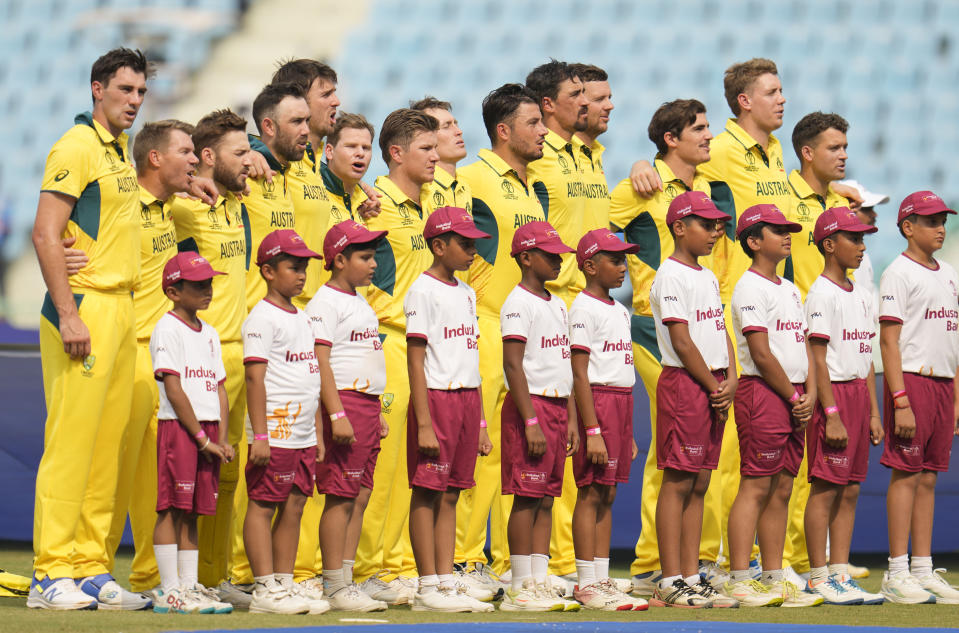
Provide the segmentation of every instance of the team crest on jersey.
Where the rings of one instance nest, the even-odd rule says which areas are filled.
[[[393,393],[383,393],[381,397],[381,408],[383,413],[388,414],[391,412],[391,406],[393,402],[395,397]]]
[[[86,376],[92,376],[92,370],[95,364],[96,360],[96,355],[90,354],[83,358],[82,365],[84,370],[83,374]]]
[[[669,203],[678,195],[677,188],[671,183],[666,185],[664,192],[665,197]]]
[[[504,193],[504,197],[511,200],[515,200],[518,198],[515,194],[515,187],[509,180],[504,178],[501,184],[501,187]]]
[[[261,185],[262,187],[263,197],[266,199],[275,199],[275,183],[264,180]]]
[[[557,159],[561,170],[564,175],[569,175],[570,171],[568,164],[568,162],[564,156],[558,154]]]
[[[445,200],[444,196],[439,191],[433,193],[433,201],[436,206],[439,207],[443,205]]]
[[[220,227],[217,214],[215,209],[211,208],[208,212],[208,218],[213,229],[219,229]]]
[[[148,205],[141,204],[141,224],[142,228],[148,228],[153,226],[152,218],[152,214]]]
[[[106,160],[109,165],[110,169],[115,172],[120,170],[120,166],[117,163],[117,158],[111,153],[110,149],[106,149],[104,155]]]
[[[784,171],[784,165],[782,160],[779,156],[776,159],[776,164],[777,168],[781,171]]]
[[[797,222],[804,223],[811,222],[812,218],[808,207],[805,202],[800,202],[797,207]]]
[[[410,226],[414,224],[414,222],[411,216],[410,212],[406,203],[401,203],[398,208],[398,212],[402,219],[402,226]]]
[[[758,167],[755,165],[756,161],[755,157],[751,151],[747,149],[745,152],[744,158],[746,165],[745,170],[749,172],[754,172],[758,171]]]

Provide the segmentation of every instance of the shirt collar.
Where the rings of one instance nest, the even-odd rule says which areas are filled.
[[[437,166],[434,173],[434,182],[438,185],[445,189],[451,189],[457,182],[456,177],[450,174],[444,169]]]
[[[725,129],[739,142],[747,149],[751,148],[755,146],[762,150],[762,146],[747,132],[742,128],[734,118],[728,118]],[[771,152],[773,146],[780,144],[776,136],[770,133],[768,146],[769,150],[767,153]]]
[[[405,202],[409,202],[414,205],[418,209],[422,208],[419,200],[413,200],[400,190],[396,184],[386,176],[378,176],[373,185],[392,201],[397,206]]]
[[[263,155],[271,169],[280,173],[284,173],[289,166],[289,164],[285,167],[280,164],[260,137],[250,134],[248,136],[251,147],[251,149]]]
[[[128,141],[128,135],[123,131],[118,137],[114,137],[104,126],[94,119],[91,112],[87,111],[75,116],[74,123],[77,125],[86,125],[93,128],[101,142],[108,145],[113,145],[121,159],[125,161],[125,151]]]
[[[551,129],[548,129],[545,139],[545,143],[558,152],[567,150],[567,148],[572,149],[574,141],[566,141],[556,132]],[[578,140],[574,135],[573,139]]]
[[[341,197],[345,195],[345,188],[342,181],[329,167],[325,161],[320,164],[320,171],[325,188],[331,193]]]
[[[788,176],[788,181],[795,194],[801,199],[806,199],[814,196],[819,201],[823,200],[822,196],[819,196],[802,177],[799,170],[793,169]]]

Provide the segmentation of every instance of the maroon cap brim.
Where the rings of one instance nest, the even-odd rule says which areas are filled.
[[[767,219],[763,219],[759,221],[772,225],[785,226],[790,233],[796,233],[800,232],[804,229],[800,224],[788,221],[783,222],[777,221],[771,221]]]
[[[451,232],[455,233],[463,237],[473,239],[482,239],[489,238],[492,236],[474,227],[468,228],[459,229],[457,228],[451,229]]]
[[[576,251],[568,246],[564,243],[558,240],[554,241],[550,241],[539,244],[525,250],[531,250],[534,248],[553,254],[558,254],[575,253]]]
[[[722,220],[728,221],[728,220],[732,219],[731,216],[717,209],[714,210],[710,209],[704,209],[700,210],[695,210],[688,214],[691,216],[697,216],[705,219]]]
[[[304,247],[298,248],[289,248],[285,247],[281,249],[281,253],[297,257],[302,257],[318,259],[323,259],[322,255]]]

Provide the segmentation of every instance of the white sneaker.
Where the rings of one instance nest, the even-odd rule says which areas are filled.
[[[490,601],[483,601],[472,596],[468,585],[462,582],[454,581],[452,588],[456,593],[459,599],[470,605],[472,612],[488,612],[495,611],[495,606],[491,603],[492,599],[492,594],[487,590],[483,589],[486,593],[481,595],[490,595]]]
[[[213,608],[212,614],[224,614],[233,612],[233,605],[219,600],[219,596],[216,591],[201,584],[197,583],[190,587],[185,588],[200,599],[200,600]]]
[[[408,604],[409,599],[406,591],[400,592],[387,583],[382,580],[382,576],[388,574],[384,570],[377,574],[368,578],[362,583],[358,585],[359,590],[375,601],[380,601],[390,605]]]
[[[560,611],[565,609],[564,605],[553,598],[541,595],[535,582],[531,579],[527,579],[520,590],[506,589],[499,610],[506,611],[533,611],[537,612]]]
[[[214,606],[206,601],[197,593],[181,586],[167,591],[157,589],[159,601],[154,603],[153,609],[154,613],[203,614],[214,614]]]
[[[631,579],[615,578],[611,577],[607,579],[610,580],[616,590],[623,594],[629,594],[633,589],[633,584]]]
[[[918,578],[921,587],[934,596],[936,604],[959,604],[959,590],[949,584],[939,573],[947,570],[943,568],[937,568],[929,575]]]
[[[546,582],[537,584],[537,589],[546,599],[555,601],[563,606],[562,611],[577,611],[581,609],[581,605],[578,601],[570,599],[572,596],[572,589],[567,594],[568,586],[565,580],[561,578],[557,581],[552,580],[557,576],[547,576]]]
[[[714,589],[721,590],[726,583],[730,581],[730,575],[716,562],[713,561],[699,560],[699,573],[703,580],[713,586]]]
[[[79,590],[72,578],[51,579],[46,577],[42,582],[33,578],[26,603],[26,607],[54,610],[94,610],[98,608],[98,601],[85,593]]]
[[[868,577],[870,575],[870,571],[867,567],[855,565],[851,563],[847,563],[847,568],[850,576],[854,579],[860,579]]]
[[[120,586],[110,574],[102,574],[81,579],[75,583],[82,592],[98,601],[98,609],[107,610],[137,610],[146,609],[152,606],[152,601],[138,593],[128,591]]]
[[[387,583],[391,589],[397,592],[398,595],[396,604],[412,604],[413,599],[418,590],[418,579],[404,576],[398,576]]]
[[[735,599],[725,595],[716,589],[709,583],[701,579],[699,583],[690,586],[690,589],[709,600],[712,608],[739,608],[739,602]]]
[[[446,587],[437,587],[424,591],[417,591],[413,599],[411,609],[415,611],[449,612],[472,612],[473,605],[450,588]]]
[[[878,605],[885,603],[885,596],[881,593],[872,593],[867,591],[854,579],[850,577],[841,577],[835,575],[831,577],[849,592],[857,593],[863,600],[862,605]]]
[[[456,583],[465,587],[469,596],[474,599],[483,602],[491,602],[495,597],[497,592],[487,586],[485,582],[466,573],[461,571],[454,572]]]
[[[229,581],[223,581],[216,589],[219,600],[233,605],[235,609],[241,609],[248,610],[252,599],[253,584],[235,584]]]
[[[300,614],[310,613],[311,605],[301,597],[294,595],[278,583],[274,581],[263,585],[257,584],[252,593],[252,598],[249,608],[250,613]]]
[[[798,574],[789,564],[783,568],[783,576],[784,580],[793,583],[796,587],[803,588],[807,585],[807,579]]]
[[[731,581],[724,584],[723,593],[739,602],[742,607],[756,607],[781,606],[783,602],[783,596],[781,592],[777,593],[772,592],[764,585],[756,580],[736,581]]]
[[[783,601],[781,606],[787,608],[813,607],[822,605],[824,601],[823,597],[818,594],[808,593],[800,589],[799,586],[788,580],[784,580],[767,585],[770,593],[782,595]]]
[[[692,609],[707,608],[712,608],[712,600],[704,596],[697,591],[688,586],[682,578],[677,578],[672,584],[665,588],[659,586],[650,600],[651,605],[657,607],[671,607]]]
[[[463,572],[470,581],[486,588],[494,594],[494,599],[502,597],[505,590],[509,585],[503,582],[501,578],[487,565],[483,563],[477,562],[467,571],[464,567]]]
[[[330,611],[331,607],[330,603],[323,597],[322,586],[318,589],[315,583],[307,584],[294,582],[284,587],[290,594],[303,600],[309,605],[309,615],[319,615]]]
[[[547,576],[547,580],[550,585],[557,593],[561,597],[571,597],[576,584],[577,578],[575,574],[571,574],[567,576],[559,576],[551,574]]]
[[[386,610],[388,606],[386,602],[374,599],[364,591],[357,585],[353,583],[337,591],[332,595],[328,597],[329,604],[333,609],[343,611],[364,612],[381,611]]]
[[[659,582],[662,578],[661,569],[656,571],[648,572],[632,576],[632,593],[642,596],[651,597],[655,592],[658,587]]]
[[[926,590],[914,576],[908,572],[891,576],[887,570],[882,577],[881,592],[887,601],[898,604],[914,604],[937,603],[937,596]]]
[[[308,589],[311,595],[315,595],[320,597],[324,597],[324,590],[322,576],[314,576],[298,582],[301,587]]]
[[[634,607],[634,600],[629,598],[618,591],[610,591],[611,585],[605,581],[599,581],[583,587],[578,587],[574,592],[574,596],[585,608],[606,611],[632,611]]]
[[[807,592],[820,595],[823,599],[825,604],[830,605],[840,605],[844,606],[861,605],[864,603],[864,598],[859,591],[847,586],[839,581],[837,576],[829,576],[823,581],[815,585],[807,581],[806,588]]]

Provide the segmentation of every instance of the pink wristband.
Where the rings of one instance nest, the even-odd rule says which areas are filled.
[[[585,434],[588,436],[601,435],[601,429],[599,425],[594,426],[585,428]]]
[[[485,419],[481,419],[479,424],[480,428],[487,428],[488,426],[488,424],[486,420]]]
[[[537,425],[539,424],[538,419],[537,417],[533,417],[525,420],[525,424],[527,427]]]
[[[194,436],[194,438],[198,441],[199,441],[207,437],[207,435],[203,429],[201,428]]]
[[[907,395],[907,394],[906,390],[901,390],[893,393],[892,392],[892,397],[894,400]]]
[[[268,440],[268,434],[254,434],[253,439],[256,441],[264,440]]]
[[[826,415],[836,414],[840,411],[839,410],[838,406],[833,405],[825,408],[824,411]]]
[[[789,403],[794,404],[801,398],[801,394],[796,390],[793,395],[789,398]]]
[[[333,413],[329,415],[330,420],[333,421],[346,417],[346,415],[345,411],[341,411],[339,412]]]

